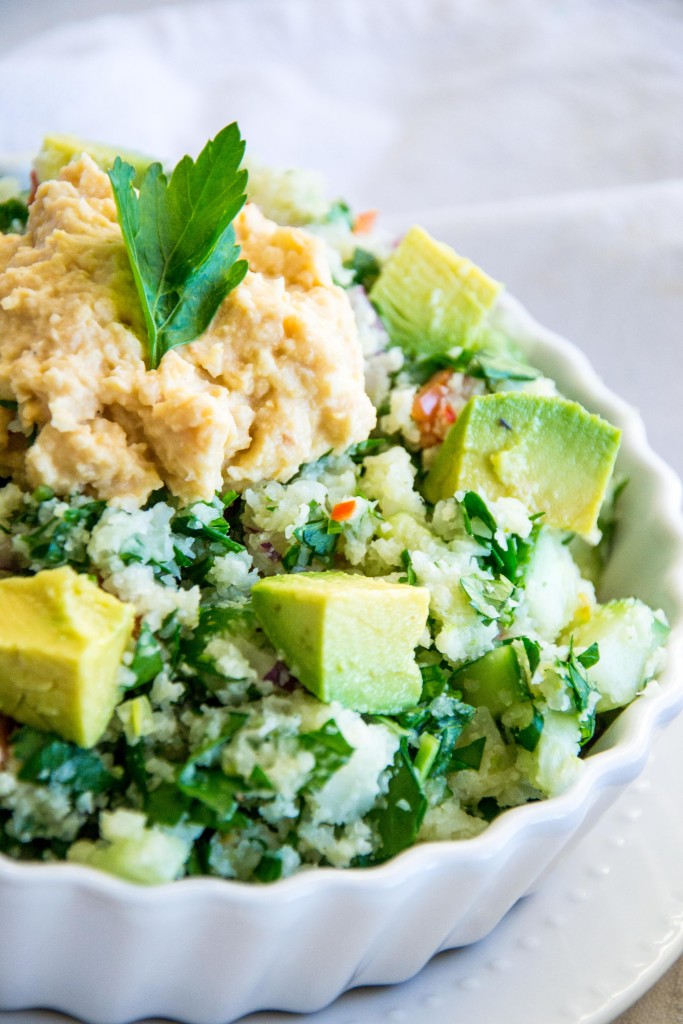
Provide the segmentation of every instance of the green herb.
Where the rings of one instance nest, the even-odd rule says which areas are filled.
[[[379,276],[381,269],[379,261],[374,254],[361,248],[355,248],[352,258],[344,262],[344,267],[352,271],[354,276],[353,283],[361,286],[368,292]]]
[[[10,232],[15,233],[21,232],[28,220],[28,207],[23,201],[17,198],[11,198],[0,203],[0,233],[6,233]]]
[[[506,381],[526,382],[536,379],[542,375],[540,371],[510,354],[490,352],[482,349],[478,350],[465,349],[456,355],[441,354],[416,361],[411,370],[411,377],[418,384],[424,383],[440,370],[446,369],[484,380],[491,391],[497,385]]]
[[[150,823],[173,827],[179,824],[187,813],[191,804],[191,799],[178,789],[176,785],[170,782],[162,782],[158,787],[148,793],[145,802],[145,812]]]
[[[377,832],[381,846],[380,860],[386,860],[410,846],[415,842],[427,808],[427,802],[421,782],[412,764],[408,751],[407,740],[402,740],[390,772],[390,779],[387,793],[378,805],[369,812],[368,818]]]
[[[214,542],[224,551],[235,552],[245,551],[244,545],[234,540],[230,535],[230,526],[223,517],[223,513],[230,503],[231,505],[237,496],[232,492],[227,496],[229,500],[225,505],[222,499],[215,498],[211,507],[216,508],[216,517],[207,523],[193,511],[199,504],[205,507],[206,503],[195,503],[184,508],[175,514],[172,520],[171,525],[172,530],[183,535],[193,536],[198,535],[206,540]]]
[[[480,566],[502,575],[517,584],[522,583],[540,528],[540,524],[534,523],[528,538],[524,539],[516,534],[508,534],[503,537],[494,518],[484,500],[475,492],[467,491],[460,502],[466,532],[482,546],[484,552],[478,559]]]
[[[544,720],[540,712],[534,707],[532,707],[532,716],[531,720],[527,726],[520,728],[514,727],[510,729],[511,734],[516,743],[528,751],[532,752],[536,749],[542,733],[544,724]]]
[[[594,735],[596,723],[595,706],[597,702],[595,689],[590,682],[585,670],[596,664],[599,659],[599,650],[597,642],[593,644],[578,656],[573,653],[573,637],[570,641],[569,655],[565,661],[557,660],[556,666],[561,678],[566,685],[573,704],[579,715],[579,721],[582,745],[589,741]]]
[[[250,606],[233,606],[225,604],[206,605],[200,610],[199,621],[190,638],[183,637],[181,643],[182,659],[195,669],[213,669],[213,661],[205,653],[206,645],[216,637],[226,637],[241,636],[253,641],[256,627],[256,619]],[[221,677],[222,682],[225,683],[225,678]]]
[[[0,399],[0,407],[14,412],[18,411],[18,403],[16,400]]]
[[[226,775],[216,762],[222,747],[244,724],[247,718],[245,714],[231,713],[218,739],[206,744],[196,751],[181,769],[177,778],[177,786],[180,792],[201,804],[209,814],[193,816],[193,820],[199,820],[220,830],[230,826],[238,808],[237,794],[243,789],[244,784],[241,778]],[[208,765],[201,763],[208,760],[212,762]]]
[[[258,881],[265,883],[276,881],[282,876],[282,858],[269,853],[265,853],[255,868],[253,874]]]
[[[531,683],[532,678],[540,663],[541,655],[541,647],[540,643],[525,636],[521,636],[513,640],[516,650],[517,660],[528,684]],[[522,645],[525,657],[520,657],[519,645]]]
[[[439,748],[430,770],[430,776],[436,778],[444,775],[452,771],[451,764],[453,751],[465,725],[471,720],[472,713],[443,725],[438,731]]]
[[[316,763],[307,787],[314,790],[321,788],[330,777],[348,761],[355,748],[350,745],[343,736],[334,720],[330,719],[318,730],[300,734],[299,741],[303,748],[313,753]]]
[[[448,691],[449,687],[449,677],[452,673],[447,674],[442,667],[436,664],[420,665],[420,670],[422,678],[422,688],[421,701],[428,702]]]
[[[309,503],[310,513],[308,521],[293,531],[297,542],[289,547],[282,559],[284,568],[289,572],[298,571],[309,566],[315,559],[327,565],[331,563],[335,553],[339,535],[342,531],[342,524],[332,521],[317,502],[313,501]]]
[[[512,603],[516,589],[513,583],[503,575],[497,578],[489,578],[477,573],[473,573],[460,578],[460,584],[467,596],[472,607],[481,617],[484,623],[488,625],[497,620],[505,622],[510,618],[512,610]]]
[[[366,456],[376,454],[388,447],[388,443],[386,439],[382,438],[370,438],[349,447],[346,452],[355,464],[361,464]]]
[[[532,640],[526,636],[519,636],[501,640],[502,645],[512,647],[520,674],[520,684],[524,685],[531,696],[529,688],[541,658],[541,646],[539,642]]]
[[[143,623],[141,627],[132,661],[129,667],[136,677],[136,681],[127,689],[131,689],[149,682],[155,678],[163,668],[163,661],[162,648],[158,641],[147,624]]]
[[[275,789],[271,781],[266,773],[259,765],[255,765],[253,768],[248,780],[248,784],[251,789],[274,791]]]
[[[47,784],[60,784],[76,793],[87,792],[101,793],[115,785],[116,781],[104,765],[99,755],[94,751],[81,748],[54,735],[24,726],[13,737],[12,744],[15,756],[22,763],[18,773],[19,780]]]
[[[420,775],[426,777],[437,777],[446,773],[454,747],[464,728],[473,718],[476,709],[461,700],[461,692],[453,687],[454,673],[437,664],[421,665],[423,685],[420,703],[415,708],[409,709],[393,717],[392,721],[411,738],[411,743],[418,747],[414,765]]]
[[[455,772],[463,770],[479,770],[487,737],[482,736],[465,746],[459,747],[454,750],[450,759],[447,772]]]
[[[412,564],[412,559],[410,553],[407,549],[404,549],[401,554],[401,560],[405,570],[406,570],[406,576],[400,577],[398,582],[408,584],[412,586],[417,586],[417,577]]]
[[[517,359],[511,355],[503,353],[493,353],[480,350],[472,354],[466,372],[471,376],[485,379],[490,388],[500,382],[510,381],[525,382],[534,380],[542,375],[539,370]]]
[[[486,797],[479,801],[477,808],[480,817],[487,822],[491,822],[505,809],[500,806],[495,798],[491,797]]]
[[[53,490],[46,485],[40,485],[32,492],[31,497],[34,502],[38,504],[52,499],[55,495]]]
[[[58,516],[54,516],[41,523],[41,504],[42,498],[39,494],[39,502],[31,508],[27,509],[19,521],[24,523],[30,527],[22,536],[22,545],[29,557],[33,567],[52,568],[67,564],[79,569],[84,569],[88,566],[87,545],[89,534],[104,512],[107,504],[103,501],[95,501],[67,508]],[[52,500],[52,491],[50,497],[45,500]]]
[[[141,794],[144,799],[147,795],[149,778],[145,762],[147,755],[144,743],[138,742],[128,743],[126,736],[122,734],[120,740],[120,756],[126,773]]]
[[[138,193],[134,190],[135,169],[118,157],[109,173],[123,236],[146,323],[149,367],[153,369],[158,366],[164,354],[172,348],[192,341],[205,331],[223,300],[243,279],[247,270],[247,262],[238,259],[240,250],[236,244],[233,220],[244,204],[247,173],[238,169],[245,149],[236,123],[231,123],[206,145],[195,162],[188,155],[182,158],[168,180],[159,163],[152,164],[146,171]]]
[[[157,632],[159,639],[164,641],[169,665],[174,669],[176,668],[180,657],[181,649],[181,638],[182,630],[177,616],[177,612],[173,611],[163,621],[161,627]]]
[[[342,200],[335,200],[330,206],[323,219],[323,223],[341,223],[347,226],[352,229],[354,220],[353,215],[348,204]]]

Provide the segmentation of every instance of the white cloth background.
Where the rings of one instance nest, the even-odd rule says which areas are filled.
[[[24,19],[33,35],[0,60],[0,155],[32,153],[47,129],[116,142],[167,158],[198,151],[205,139],[230,120],[238,119],[252,152],[269,163],[314,167],[326,173],[333,191],[360,207],[379,207],[386,222],[400,230],[416,219],[501,278],[540,320],[580,345],[610,385],[641,410],[654,449],[683,474],[683,386],[680,381],[683,308],[683,3],[678,0],[317,0],[227,0],[207,4],[185,3],[61,26],[38,38],[40,3],[25,0]],[[683,1024],[683,969],[679,964],[643,1001],[620,1018],[622,1024]],[[0,23],[10,10],[10,34],[18,35],[21,0],[0,0]],[[93,14],[98,4],[52,0],[50,19],[55,22],[55,8]]]

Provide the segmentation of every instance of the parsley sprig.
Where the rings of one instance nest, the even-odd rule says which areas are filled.
[[[234,219],[244,204],[247,172],[239,169],[245,147],[236,123],[231,123],[207,143],[195,162],[188,156],[183,157],[167,180],[160,163],[153,163],[146,171],[137,193],[134,187],[136,172],[133,166],[118,157],[109,173],[123,236],[147,328],[148,360],[151,369],[158,367],[163,355],[173,347],[191,342],[207,329],[223,299],[243,280],[247,270],[246,260],[239,260],[240,248],[235,242]]]

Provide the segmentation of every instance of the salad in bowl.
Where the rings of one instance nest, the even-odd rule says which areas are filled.
[[[187,946],[202,914],[220,950],[240,940],[244,982],[232,990],[213,981],[193,1010],[160,994],[178,956],[167,958],[134,1005],[109,985],[88,997],[62,978],[59,997],[14,994],[12,1008],[42,1000],[98,1021],[155,1012],[208,1021],[258,1008],[311,1009],[352,984],[405,978],[438,949],[479,938],[531,886],[564,845],[642,764],[652,728],[679,707],[679,687],[662,682],[673,613],[629,585],[603,587],[625,504],[659,468],[649,455],[618,454],[628,414],[593,384],[585,401],[571,378],[587,371],[531,321],[487,273],[415,225],[398,240],[383,237],[374,216],[328,200],[314,175],[243,166],[244,144],[234,123],[168,174],[159,163],[65,136],[47,137],[34,163],[30,195],[5,183],[0,198],[0,765],[0,894],[61,889],[85,921],[99,893],[101,955],[124,934],[132,947],[143,916],[159,942],[169,908],[178,912],[173,934],[195,966],[201,957]],[[267,915],[271,938],[298,928],[302,955],[344,902],[356,908],[355,937],[307,992],[292,996],[269,956],[257,956]],[[435,927],[410,952],[378,939],[400,884]],[[680,571],[681,543],[669,494],[664,532]]]

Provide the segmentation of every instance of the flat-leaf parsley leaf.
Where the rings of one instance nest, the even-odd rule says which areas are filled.
[[[147,328],[149,367],[155,369],[168,349],[191,342],[205,331],[226,295],[240,283],[247,271],[247,261],[239,260],[240,248],[235,242],[233,220],[244,204],[247,172],[239,169],[245,148],[236,123],[231,123],[206,145],[195,162],[188,156],[183,157],[167,180],[160,163],[153,163],[146,171],[138,192],[134,189],[135,168],[118,157],[109,173],[122,231]]]

